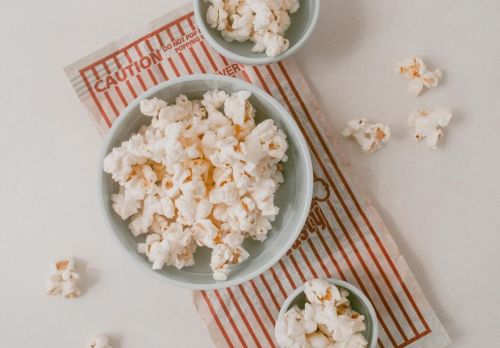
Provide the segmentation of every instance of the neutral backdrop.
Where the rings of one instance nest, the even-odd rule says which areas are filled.
[[[297,58],[338,137],[348,119],[364,116],[390,125],[394,136],[386,148],[372,155],[363,155],[352,140],[340,144],[357,171],[431,303],[458,348],[498,347],[500,314],[500,83],[500,2],[496,0],[395,0],[323,0],[320,20],[316,32]],[[135,267],[109,235],[96,207],[96,172],[101,140],[63,73],[63,67],[179,5],[179,0],[46,0],[42,1],[0,0],[0,347],[86,347],[94,334],[101,332],[112,334],[114,347],[208,347],[210,339],[192,304],[189,292],[169,286]],[[412,111],[422,107],[451,107],[455,113],[441,149],[433,152],[412,140],[405,120]],[[44,288],[50,259],[73,255],[86,271],[83,297],[74,301],[46,297]],[[422,56],[430,66],[444,70],[442,85],[415,98],[406,94],[407,82],[394,74],[394,63],[414,54]]]

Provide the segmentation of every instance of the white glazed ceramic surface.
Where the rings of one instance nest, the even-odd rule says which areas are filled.
[[[98,171],[99,202],[105,219],[118,242],[137,263],[148,272],[174,285],[194,289],[213,289],[226,287],[238,284],[250,279],[265,271],[281,258],[297,238],[304,224],[308,214],[313,190],[313,177],[311,160],[307,144],[297,125],[288,112],[272,97],[260,89],[238,79],[214,75],[192,75],[163,83],[146,92],[128,106],[113,125],[105,139]],[[185,94],[190,98],[201,98],[205,91],[217,88],[230,93],[240,90],[249,90],[252,94],[250,101],[256,109],[256,123],[270,117],[286,133],[289,146],[287,153],[289,159],[284,166],[284,175],[285,181],[280,187],[276,195],[276,205],[281,209],[265,242],[254,241],[247,237],[243,245],[250,255],[246,261],[234,267],[227,281],[215,281],[212,277],[212,272],[209,265],[211,248],[198,248],[195,255],[195,265],[178,270],[174,267],[166,266],[161,270],[157,271],[152,270],[146,256],[137,252],[137,243],[144,240],[144,236],[134,238],[128,227],[128,221],[123,221],[112,209],[110,196],[118,190],[118,186],[102,168],[102,160],[114,147],[118,146],[142,125],[150,121],[151,117],[141,115],[139,107],[140,99],[158,97],[170,103],[180,94]]]

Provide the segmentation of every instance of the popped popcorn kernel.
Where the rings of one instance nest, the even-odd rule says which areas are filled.
[[[77,282],[79,278],[79,274],[75,270],[75,261],[71,258],[54,261],[51,265],[51,271],[47,280],[46,287],[47,293],[52,296],[61,295],[67,299],[73,299],[80,296],[80,291],[77,285]]]
[[[435,110],[421,110],[411,114],[408,119],[408,123],[414,130],[414,134],[413,136],[416,141],[426,140],[427,145],[429,149],[433,150],[437,149],[438,144],[444,135],[444,128],[448,126],[452,116],[452,111],[449,109],[437,109]]]
[[[420,94],[424,87],[430,88],[437,87],[439,80],[442,76],[442,72],[438,69],[434,70],[428,70],[426,66],[422,60],[418,57],[414,56],[407,60],[402,64],[398,65],[397,72],[400,75],[404,76],[410,80],[408,87],[408,91],[410,95],[414,96],[418,96]]]
[[[108,337],[102,334],[95,336],[91,343],[89,347],[90,348],[112,348],[110,341]]]
[[[383,144],[390,140],[390,128],[387,126],[380,123],[374,124],[370,123],[367,119],[363,118],[359,119],[354,119],[348,122],[347,127],[343,130],[342,135],[345,137],[353,137],[357,142],[365,153],[372,153],[381,148]]]

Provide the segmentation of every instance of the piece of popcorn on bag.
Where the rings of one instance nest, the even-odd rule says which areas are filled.
[[[94,337],[89,347],[90,348],[112,348],[109,338],[105,335],[101,334]]]
[[[420,94],[424,87],[430,88],[437,87],[439,80],[442,76],[442,72],[438,69],[433,71],[428,70],[424,62],[418,57],[414,56],[409,59],[403,63],[398,65],[397,73],[404,76],[411,81],[409,83],[408,90],[409,94],[413,96],[417,96]]]
[[[416,141],[426,140],[428,148],[433,150],[437,149],[438,144],[444,135],[443,129],[448,126],[452,116],[452,111],[449,109],[438,109],[434,110],[421,110],[410,115],[408,119],[408,123],[414,130],[414,134],[413,136]]]
[[[47,280],[46,289],[48,294],[54,296],[62,294],[66,299],[72,299],[78,297],[80,294],[77,284],[79,277],[78,273],[75,270],[75,264],[73,258],[68,258],[53,262],[51,265],[51,271]]]
[[[382,144],[388,142],[390,139],[390,128],[387,126],[380,123],[373,124],[364,118],[359,119],[354,119],[348,122],[347,127],[343,130],[342,135],[345,137],[353,137],[357,142],[365,153],[372,153],[381,148]]]

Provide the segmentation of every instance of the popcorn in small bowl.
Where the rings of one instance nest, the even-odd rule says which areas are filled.
[[[378,336],[378,328],[376,316],[373,308],[367,298],[356,288],[350,284],[343,281],[331,279],[313,279],[296,289],[286,300],[281,310],[275,326],[275,335],[278,345],[283,348],[335,348],[339,347],[346,348],[358,348],[375,347]]]
[[[194,11],[197,24],[208,43],[221,54],[231,59],[243,64],[259,65],[273,63],[291,56],[305,43],[312,33],[319,16],[320,0],[193,0]]]

